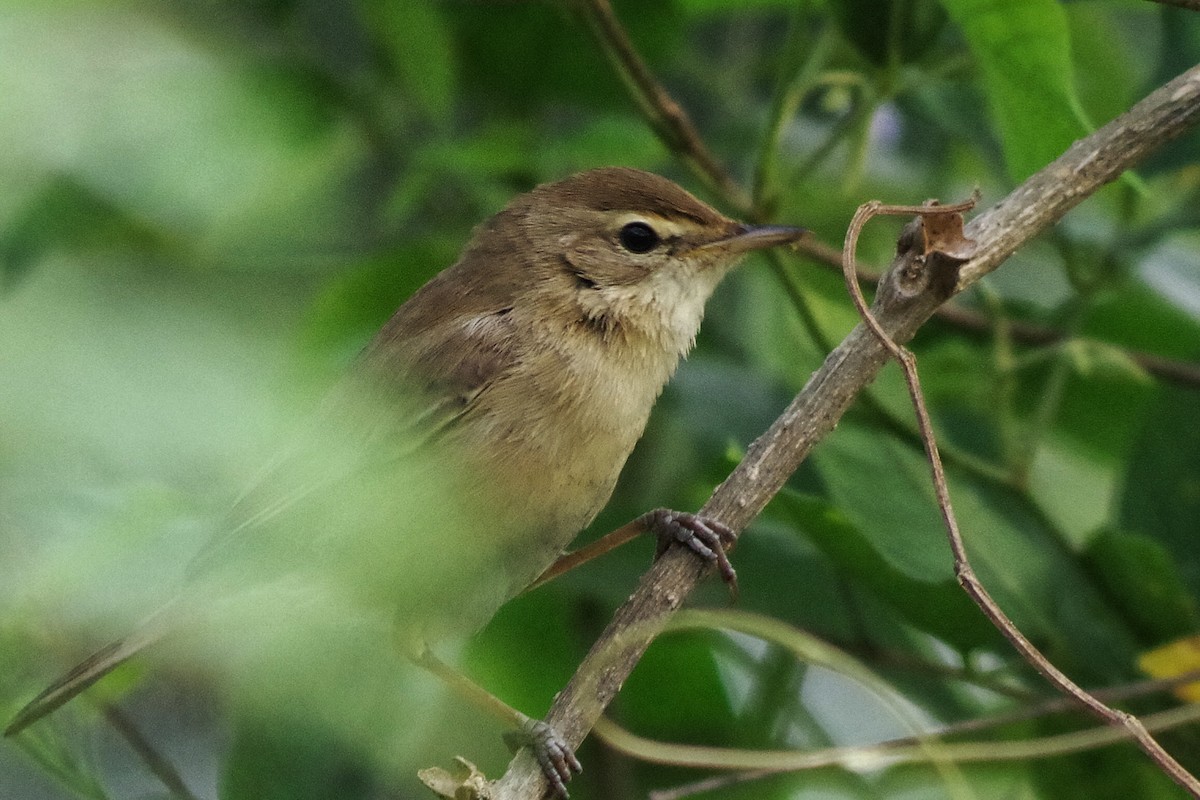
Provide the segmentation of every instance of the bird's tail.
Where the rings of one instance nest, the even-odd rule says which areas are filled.
[[[15,735],[26,727],[59,708],[136,654],[159,639],[161,634],[148,631],[139,631],[126,638],[117,641],[103,648],[76,666],[44,690],[17,713],[4,730],[4,737]]]

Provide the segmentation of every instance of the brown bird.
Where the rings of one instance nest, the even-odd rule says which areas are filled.
[[[443,509],[415,526],[396,523],[397,534],[382,550],[375,544],[337,564],[348,573],[366,567],[374,576],[362,582],[364,596],[401,606],[403,635],[419,643],[473,631],[546,570],[607,503],[623,465],[643,432],[656,398],[696,339],[706,302],[721,279],[749,251],[795,242],[803,233],[800,228],[746,225],[726,217],[667,179],[634,169],[603,168],[537,187],[479,226],[458,261],[428,282],[401,306],[363,352],[350,377],[317,417],[327,420],[358,416],[355,436],[371,442],[370,453],[343,472],[359,487],[364,471],[385,486],[388,472],[375,467],[438,445],[440,474],[453,473],[450,490],[464,509],[484,510],[483,517]],[[256,538],[282,515],[322,513],[333,478],[295,489],[288,469],[277,469],[238,506],[230,534],[219,537],[201,562],[230,563],[227,550],[257,553],[260,560],[289,561],[279,553],[294,554],[295,564],[272,566],[281,573],[311,557],[305,546],[257,547]],[[176,626],[183,612],[159,613],[138,632],[97,652],[30,702],[5,730],[10,736],[67,701]],[[659,509],[639,520],[665,542],[678,540],[717,564],[728,581],[734,578],[720,545],[723,527],[692,515]],[[552,786],[562,795],[578,762],[545,725],[514,715],[534,743]],[[239,571],[202,565],[189,598],[212,593],[214,573],[236,582]],[[371,398],[366,404],[347,401],[349,394]],[[395,444],[379,458],[381,440]],[[446,528],[445,535],[428,533],[429,525]]]

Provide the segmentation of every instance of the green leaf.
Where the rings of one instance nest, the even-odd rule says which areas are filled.
[[[886,66],[893,58],[900,63],[906,63],[928,54],[930,45],[945,25],[947,15],[937,3],[926,0],[835,0],[830,7],[843,33],[870,62],[877,66]]]
[[[301,349],[307,356],[316,356],[318,364],[326,364],[339,372],[345,369],[350,361],[404,300],[437,272],[453,263],[458,243],[427,238],[379,254],[347,270],[328,282],[310,304],[300,336]]]
[[[1109,521],[1118,481],[1112,458],[1091,443],[1092,447],[1084,447],[1079,440],[1048,434],[1039,443],[1029,470],[1029,496],[1073,548],[1084,548],[1098,528]]]
[[[627,112],[630,107],[619,79],[608,66],[601,51],[568,3],[489,3],[486,12],[472,4],[446,3],[446,15],[455,28],[464,87],[469,90],[471,107],[476,114],[492,113],[499,116],[538,117],[555,104],[578,109],[608,108]],[[640,54],[654,67],[680,40],[685,31],[674,3],[614,2],[616,13]]]
[[[1134,380],[1138,382],[1148,384],[1150,380],[1147,373],[1125,349],[1103,342],[1085,339],[1074,339],[1065,344],[1065,356],[1070,360],[1072,368],[1082,377],[1093,379],[1113,378]]]
[[[76,715],[83,711],[90,724],[95,718],[94,709],[84,702],[60,710],[56,716],[27,729],[17,736],[5,739],[6,749],[13,753],[19,751],[47,777],[76,796],[93,800],[108,800],[92,755],[78,752],[76,738],[67,734],[73,729]],[[0,626],[0,719],[8,721],[43,687],[50,677],[46,660],[35,655],[46,645],[43,619],[29,617],[15,610],[5,596],[6,615]],[[4,779],[5,789],[13,792],[15,796],[23,796],[19,769],[12,770],[14,775],[7,774],[12,760],[7,752],[0,760],[6,772]]]
[[[839,509],[820,499],[786,489],[774,500],[774,506],[787,515],[794,527],[815,543],[844,573],[891,605],[915,626],[963,650],[996,642],[995,634],[952,578],[929,580],[918,578],[897,567],[877,550],[874,545]]]
[[[1114,119],[1138,99],[1138,93],[1153,77],[1153,72],[1161,57],[1163,19],[1159,9],[1148,3],[1116,4],[1102,0],[1088,0],[1062,4],[1069,23],[1080,99],[1090,118],[1100,121]]]
[[[87,252],[98,250],[160,254],[170,244],[165,232],[132,215],[102,196],[96,194],[69,178],[51,178],[43,185],[35,187],[13,219],[0,227],[0,289],[12,289],[39,260],[52,252],[66,249]]]
[[[1133,658],[1133,641],[1076,561],[1023,495],[962,474],[953,468],[948,471],[949,490],[972,565],[989,592],[1023,633],[1065,658],[1086,658],[1086,668],[1108,680],[1126,673]],[[818,468],[838,509],[861,535],[868,549],[858,548],[859,557],[866,559],[858,569],[862,578],[876,585],[903,585],[898,578],[925,584],[949,584],[954,580],[953,563],[932,495],[928,467],[923,454],[884,433],[844,424],[815,454]],[[932,615],[917,606],[927,600],[919,591],[908,597],[893,588],[888,597],[900,597],[898,608],[912,620],[915,614]],[[953,607],[952,601],[938,597],[938,608]],[[882,566],[890,570],[872,579]]]
[[[678,0],[677,4],[681,11],[689,15],[702,16],[720,14],[729,14],[750,9],[788,9],[796,7],[796,0]]]
[[[1026,767],[1026,771],[1039,791],[1036,797],[1052,800],[1096,800],[1100,798],[1137,798],[1141,800],[1179,800],[1181,792],[1165,773],[1134,748],[1113,748],[1085,749],[1071,758],[1049,758],[1033,760]],[[1047,716],[1035,721],[1027,732],[1030,737],[1068,734],[1078,730],[1077,724],[1067,716]],[[1194,764],[1187,765],[1194,770]]]
[[[1200,598],[1200,550],[1197,546],[1197,522],[1200,518],[1200,410],[1193,391],[1173,390],[1164,393],[1161,399],[1148,410],[1144,418],[1144,428],[1133,446],[1124,477],[1118,515],[1120,528],[1150,537],[1162,544],[1172,556],[1189,591]]]
[[[1151,645],[1192,633],[1200,626],[1195,597],[1189,593],[1167,548],[1152,538],[1107,528],[1095,536],[1085,555],[1085,562],[1108,592],[1121,613],[1128,619],[1144,644]]]
[[[2,27],[6,37],[0,49],[0,146],[23,174],[59,174],[90,194],[87,218],[94,220],[97,207],[114,218],[141,220],[139,228],[203,252],[245,263],[266,252],[310,252],[345,237],[347,210],[330,203],[330,187],[345,179],[359,150],[348,125],[338,123],[331,108],[319,106],[297,70],[259,67],[251,58],[223,58],[219,49],[200,43],[195,35],[171,28],[166,18],[142,14],[116,4],[97,7],[89,24],[82,24],[70,5],[40,4],[6,13]],[[97,67],[96,53],[108,54],[103,68]]]
[[[699,744],[728,744],[733,734],[734,719],[729,698],[714,653],[728,646],[724,636],[715,632],[672,633],[658,639],[651,645],[623,688],[619,700],[622,717],[630,728],[643,735],[668,740]]]
[[[1200,358],[1200,320],[1185,307],[1189,297],[1200,291],[1200,279],[1196,274],[1195,259],[1186,267],[1174,267],[1178,262],[1164,254],[1147,264],[1148,276],[1163,288],[1157,292],[1138,279],[1123,282],[1091,303],[1083,331],[1088,335],[1113,342],[1121,346],[1145,350],[1158,355],[1190,361]],[[1193,260],[1200,249],[1195,248],[1176,253],[1175,259],[1190,253]],[[1175,303],[1165,297],[1167,293],[1174,295]]]
[[[830,497],[848,521],[870,539],[872,546],[890,567],[910,579],[928,583],[935,583],[954,579],[951,553],[940,526],[928,469],[921,455],[885,432],[844,424],[826,440],[814,455],[816,467],[828,486]]]
[[[452,111],[457,82],[457,62],[452,38],[439,9],[429,0],[364,0],[364,9],[370,25],[400,83],[419,109],[436,122],[443,124],[448,122]]]
[[[336,797],[340,800],[363,800],[378,796],[382,788],[375,785],[371,764],[345,745],[343,740],[303,719],[286,721],[254,719],[239,720],[226,760],[220,794],[224,800],[326,800]]]
[[[468,673],[499,697],[525,713],[538,717],[544,715],[556,693],[564,686],[582,655],[582,647],[588,644],[580,636],[571,609],[555,585],[523,595],[505,604],[482,631],[472,638],[463,661]]]
[[[1057,0],[941,0],[946,9],[962,31],[983,72],[984,84],[1011,178],[1019,182],[1058,157],[1075,140],[1089,131],[1074,85],[1070,37],[1065,13]]]

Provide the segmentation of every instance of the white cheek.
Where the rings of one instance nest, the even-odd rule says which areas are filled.
[[[705,305],[714,287],[707,281],[693,280],[682,284],[673,281],[666,287],[656,287],[655,298],[662,315],[664,325],[678,337],[686,337],[689,347],[699,328],[703,316]]]
[[[609,308],[620,308],[625,310],[622,316],[627,324],[633,324],[658,338],[664,346],[678,353],[682,353],[689,349],[700,326],[705,305],[721,275],[720,270],[707,270],[693,275],[677,270],[659,270],[637,285],[610,288],[611,295],[607,298]]]

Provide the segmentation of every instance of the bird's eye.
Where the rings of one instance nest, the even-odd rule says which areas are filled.
[[[619,240],[622,247],[632,253],[639,254],[647,253],[659,245],[661,241],[657,233],[645,222],[635,221],[624,225],[619,232]]]

